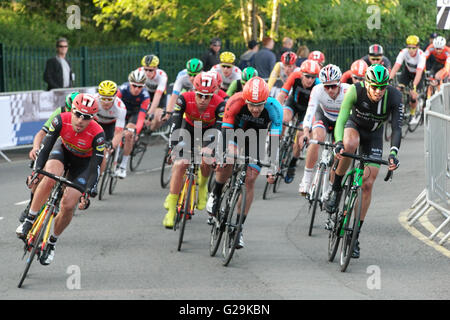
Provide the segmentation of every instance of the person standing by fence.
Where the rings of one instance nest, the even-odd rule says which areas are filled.
[[[70,62],[68,61],[66,57],[68,50],[68,42],[66,38],[59,38],[56,43],[56,56],[51,58],[47,60],[44,73],[44,80],[48,85],[48,90],[59,88],[67,88],[72,86],[74,79],[74,74],[72,70]]]

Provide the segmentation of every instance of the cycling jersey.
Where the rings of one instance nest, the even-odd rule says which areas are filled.
[[[48,129],[50,126],[54,118],[58,115],[64,112],[66,112],[66,107],[64,106],[60,107],[59,107],[55,110],[44,124],[42,128],[42,130],[46,133],[48,133]]]
[[[146,114],[148,108],[150,104],[150,96],[148,90],[145,88],[143,88],[140,94],[136,96],[133,96],[130,91],[130,84],[127,82],[120,86],[117,93],[117,97],[121,99],[126,107],[127,113],[126,118],[127,122],[130,122],[136,124],[136,132],[139,134],[143,127]]]
[[[226,94],[230,97],[235,93],[237,92],[241,92],[243,90],[243,86],[241,80],[234,80],[230,85],[227,90]]]
[[[145,83],[147,90],[151,93],[159,92],[164,93],[166,89],[168,78],[166,72],[160,69],[156,69],[156,72],[154,73],[154,77],[150,79],[150,78],[147,77],[147,79]],[[144,71],[144,67],[141,67],[137,69],[140,70]]]
[[[36,170],[41,170],[45,165],[49,157],[59,159],[65,164],[64,159],[68,158],[78,160],[77,164],[83,164],[84,168],[80,168],[72,163],[72,170],[83,175],[78,177],[74,182],[85,187],[92,187],[97,183],[105,147],[105,138],[103,130],[99,124],[95,121],[91,121],[83,131],[78,133],[74,131],[71,120],[72,116],[72,112],[64,112],[54,118],[49,128],[49,131],[43,141],[43,146],[36,161]],[[54,145],[58,140],[61,143]],[[88,161],[81,160],[91,158]],[[87,180],[91,181],[88,184]],[[66,155],[61,154],[62,152]]]
[[[125,120],[127,111],[125,106],[121,99],[116,96],[114,99],[113,105],[110,109],[106,110],[103,108],[99,99],[100,97],[97,93],[96,98],[99,106],[99,110],[95,118],[96,121],[101,124],[108,124],[115,123],[116,128],[125,128]]]
[[[316,111],[318,106],[322,109],[324,116],[333,122],[335,122],[338,116],[340,109],[342,103],[344,99],[344,96],[350,86],[349,84],[341,82],[339,92],[336,98],[332,99],[325,90],[323,84],[319,84],[313,88],[304,120],[303,125],[305,127],[311,128]]]
[[[352,75],[353,74],[351,70],[348,70],[342,74],[340,81],[342,83],[353,84]]]
[[[288,76],[285,71],[285,67],[283,63],[281,61],[276,63],[271,73],[268,81],[269,91],[270,91],[278,78],[280,78],[283,83],[287,81]],[[300,67],[295,67],[294,71],[292,72],[300,71]]]
[[[450,47],[446,46],[444,48],[441,53],[438,54],[433,44],[430,44],[425,51],[425,56],[427,60],[430,56],[430,55],[434,56],[436,62],[443,65],[445,64],[446,66],[450,64]]]
[[[297,113],[306,111],[310,97],[311,91],[316,84],[315,82],[310,88],[304,88],[301,80],[302,74],[300,71],[297,71],[292,73],[284,84],[281,90],[287,94],[292,90],[290,97],[293,97],[287,101],[286,106],[292,109],[293,113]]]
[[[174,84],[172,92],[173,94],[180,95],[183,89],[186,91],[190,91],[194,89],[193,84],[191,83],[189,75],[187,73],[186,69],[185,69],[179,73]]]
[[[226,77],[223,73],[222,68],[220,64],[216,64],[218,65],[214,65],[211,69],[211,71],[215,71],[221,75],[223,81],[220,88],[226,91],[233,80],[237,80],[241,79],[241,71],[238,67],[234,66],[232,67],[232,71],[230,75],[231,76]]]
[[[343,141],[344,132],[344,128],[348,120],[352,122],[359,128],[366,132],[374,132],[383,128],[383,123],[388,120],[389,115],[391,115],[392,134],[391,143],[391,150],[394,149],[397,153],[400,146],[401,138],[401,128],[403,116],[403,110],[401,93],[393,87],[388,85],[383,98],[378,102],[372,102],[369,98],[363,81],[349,87],[344,97],[334,131],[335,141]]]
[[[408,48],[403,48],[397,56],[395,64],[401,66],[405,61],[405,66],[407,70],[411,73],[416,73],[418,69],[419,70],[423,70],[425,67],[426,62],[426,58],[425,53],[420,49],[415,50],[418,52],[416,54],[413,58],[410,54]]]

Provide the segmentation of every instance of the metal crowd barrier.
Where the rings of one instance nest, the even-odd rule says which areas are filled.
[[[450,82],[441,86],[441,90],[427,101],[425,112],[425,135],[424,139],[425,153],[425,165],[426,187],[413,203],[411,207],[414,210],[409,214],[407,218],[409,225],[413,224],[432,207],[435,211],[443,215],[445,219],[428,238],[432,241],[450,222],[450,192],[449,188],[450,168]],[[439,242],[440,246],[444,244],[450,236],[450,230]]]

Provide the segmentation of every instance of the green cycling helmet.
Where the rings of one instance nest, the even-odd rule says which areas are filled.
[[[75,98],[78,94],[81,94],[78,92],[73,92],[69,94],[68,94],[65,99],[65,103],[66,103],[65,107],[68,112],[70,112],[72,107],[72,103]]]
[[[241,74],[241,82],[243,85],[249,80],[254,77],[256,77],[258,76],[258,72],[255,68],[251,67],[248,67],[244,69]]]
[[[197,75],[198,74],[202,71],[203,67],[203,62],[200,60],[196,58],[194,58],[189,60],[188,60],[186,64],[186,68],[188,75],[193,76]]]
[[[367,68],[365,75],[365,80],[369,85],[378,86],[386,86],[388,85],[389,77],[389,72],[387,68],[379,64],[373,64]]]

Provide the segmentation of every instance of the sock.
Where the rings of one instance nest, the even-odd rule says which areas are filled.
[[[314,171],[314,168],[306,168],[305,166],[303,178],[302,180],[307,183],[309,183],[311,182]]]
[[[55,236],[54,234],[50,236],[49,240],[49,244],[55,245],[56,242],[58,238],[58,236]]]
[[[218,183],[216,180],[215,186],[213,191],[214,195],[219,196],[221,195],[224,185],[223,183]]]
[[[37,212],[33,211],[30,209],[28,214],[25,220],[26,221],[32,222],[34,221],[36,216],[37,216]]]
[[[200,169],[198,180],[199,189],[200,188],[204,188],[208,181],[209,175],[205,177],[202,173]]]
[[[298,158],[293,157],[289,165],[289,167],[296,167],[296,166],[298,159]]]
[[[342,180],[344,176],[339,176],[336,172],[332,188],[332,190],[336,191],[340,191],[342,188],[341,186]]]
[[[122,161],[120,165],[121,168],[126,168],[128,163],[129,155],[128,156],[124,155],[123,156]]]

